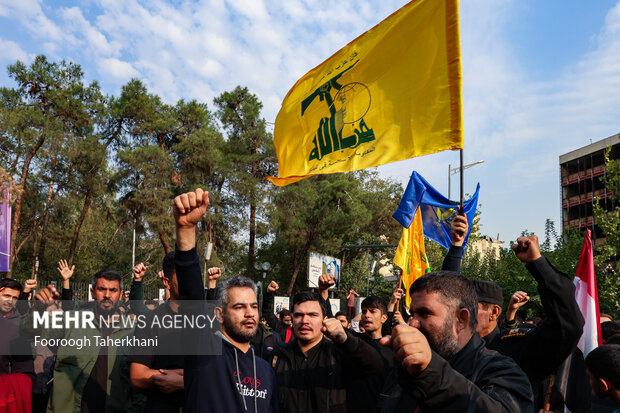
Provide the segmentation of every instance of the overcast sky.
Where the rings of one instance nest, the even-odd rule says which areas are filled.
[[[514,240],[524,228],[542,235],[546,217],[560,225],[559,155],[620,132],[620,2],[608,0],[589,2],[574,0],[463,0],[460,5],[465,139],[465,164],[484,159],[485,163],[465,171],[465,192],[473,193],[476,183],[481,182],[482,232],[505,241]],[[118,94],[121,86],[132,78],[140,78],[150,89],[172,104],[179,99],[196,99],[212,106],[213,97],[238,85],[246,86],[264,102],[264,117],[273,123],[284,96],[297,79],[343,46],[406,3],[402,0],[235,0],[175,1],[145,0],[80,0],[66,1],[0,0],[0,66],[5,67],[19,59],[28,63],[39,53],[53,60],[68,59],[82,65],[88,80],[98,80],[107,94]],[[440,191],[447,195],[448,164],[458,164],[458,152],[445,152],[379,167],[380,174],[407,183],[410,172],[416,170]],[[452,198],[458,198],[458,176],[453,176]],[[13,86],[3,70],[0,85]]]

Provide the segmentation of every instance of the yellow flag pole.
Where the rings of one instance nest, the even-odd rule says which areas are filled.
[[[460,202],[460,207],[461,213],[463,213],[464,195],[464,175],[463,154],[463,149],[460,149]]]

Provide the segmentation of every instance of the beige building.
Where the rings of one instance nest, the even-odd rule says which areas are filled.
[[[495,259],[500,259],[500,253],[503,247],[504,242],[489,236],[484,235],[479,237],[476,241],[470,241],[468,244],[472,250],[478,252],[482,256],[488,255],[488,253],[495,257]]]

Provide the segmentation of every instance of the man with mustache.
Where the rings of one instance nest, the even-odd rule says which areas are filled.
[[[506,314],[506,318],[501,331],[498,324],[502,309],[503,299],[501,287],[492,281],[472,280],[478,296],[478,320],[477,332],[489,348],[512,358],[527,375],[532,386],[535,398],[535,406],[542,407],[546,390],[545,380],[550,375],[555,373],[558,368],[575,350],[583,331],[584,320],[575,298],[575,287],[570,277],[556,269],[541,253],[537,235],[519,237],[511,247],[518,259],[523,263],[535,282],[546,317],[538,326],[528,325],[517,326],[516,317],[516,309],[524,305],[530,299],[527,294],[520,294],[514,299]],[[442,269],[460,272],[460,259],[462,255],[464,238],[468,230],[466,215],[457,215],[452,222],[451,229],[452,245],[444,261]]]
[[[40,334],[45,338],[74,340],[89,337],[92,344],[81,351],[71,347],[59,347],[54,372],[54,384],[47,411],[59,412],[79,410],[87,413],[125,411],[132,406],[132,393],[130,388],[127,358],[122,349],[112,346],[97,345],[100,341],[109,338],[113,340],[120,339],[134,332],[130,324],[122,322],[113,323],[112,320],[126,317],[118,312],[122,291],[122,277],[118,272],[111,270],[102,270],[93,275],[91,292],[95,301],[78,311],[83,312],[90,311],[94,312],[94,329],[82,323],[79,327],[50,328],[36,331],[29,329],[33,325],[32,314],[26,322],[24,331],[33,337]],[[32,310],[40,312],[55,304],[60,295],[52,285],[37,292]],[[100,339],[94,340],[97,335]]]
[[[377,351],[343,327],[340,321],[335,318],[327,318],[325,309],[321,304],[321,297],[315,292],[302,292],[295,295],[292,303],[294,340],[275,349],[271,364],[275,370],[278,387],[279,412],[346,412],[347,387],[353,380],[379,374],[382,368],[382,361]]]
[[[391,400],[387,400],[383,411],[433,412],[533,412],[533,397],[530,385],[526,376],[513,360],[494,351],[486,349],[483,341],[476,332],[477,298],[475,290],[470,281],[450,271],[440,271],[424,275],[415,281],[410,288],[411,300],[410,325],[398,325],[393,329],[392,334],[381,339],[381,344],[390,347],[399,364],[396,373],[399,386],[392,389]]]
[[[259,318],[256,284],[249,278],[238,276],[226,279],[217,285],[217,295],[218,303],[214,313],[221,326],[221,335],[216,333],[221,340],[222,352],[217,355],[185,355],[184,363],[185,410],[191,412],[277,412],[276,387],[274,373],[266,361],[256,356],[250,341],[256,334]],[[182,300],[191,300],[195,303],[203,303],[206,297],[201,272],[200,260],[196,250],[196,225],[202,218],[206,211],[209,202],[208,193],[199,189],[175,197],[173,205],[173,210],[176,227],[177,241],[174,259],[182,311],[184,306],[193,305]]]

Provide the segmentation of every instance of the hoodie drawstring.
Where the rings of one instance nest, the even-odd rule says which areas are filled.
[[[241,383],[240,378],[241,377],[240,373],[238,360],[237,349],[233,346],[235,357],[236,367],[237,375],[237,379],[238,385]],[[241,394],[245,410],[247,411],[247,405],[245,401],[245,396],[240,392]],[[239,391],[239,386],[237,390]]]
[[[253,357],[253,361],[254,387],[254,409],[255,407],[254,413],[258,413],[257,406],[257,395],[258,389],[257,384],[256,363],[256,356],[254,350],[255,349],[251,346],[250,348],[252,352]]]

